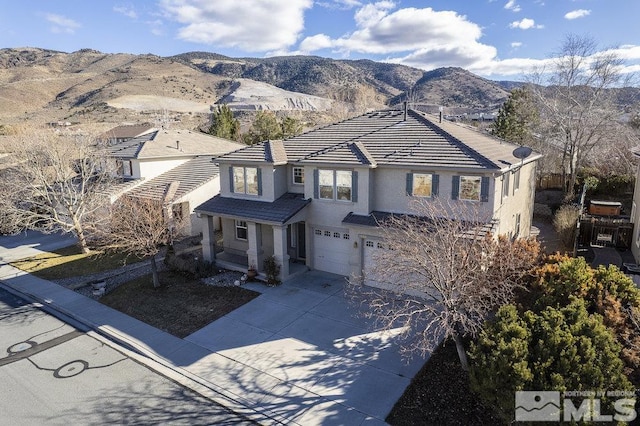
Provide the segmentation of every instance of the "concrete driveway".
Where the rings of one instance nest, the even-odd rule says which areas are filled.
[[[257,283],[248,283],[247,287],[263,294],[247,304],[189,336],[185,339],[247,367],[234,381],[235,391],[255,394],[251,397],[267,410],[282,411],[280,404],[294,404],[309,408],[305,415],[296,418],[296,423],[308,424],[305,418],[314,423],[321,419],[320,423],[360,424],[364,419],[374,423],[383,421],[414,376],[426,361],[418,356],[407,362],[399,355],[399,330],[382,332],[371,325],[371,321],[358,317],[358,309],[350,304],[344,294],[345,277],[311,270],[278,287],[270,287]],[[273,392],[272,386],[288,386],[287,398],[277,397],[283,392]],[[348,408],[346,419],[344,411],[333,412],[336,403]],[[201,377],[221,373],[198,371]],[[257,371],[255,376],[245,374],[248,369]],[[227,371],[226,376],[234,373]]]

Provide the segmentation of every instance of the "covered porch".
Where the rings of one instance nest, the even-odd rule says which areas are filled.
[[[203,222],[203,259],[213,262],[220,268],[245,272],[251,267],[258,271],[258,278],[265,279],[264,260],[272,256],[280,267],[279,280],[284,281],[293,276],[308,270],[306,257],[307,243],[306,206],[311,202],[303,198],[302,194],[293,194],[287,193],[273,202],[228,198],[216,196],[197,208]],[[216,243],[214,216],[221,217],[222,245]]]

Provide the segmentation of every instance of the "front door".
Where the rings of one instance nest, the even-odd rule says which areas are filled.
[[[305,222],[297,222],[297,255],[299,259],[306,259],[306,226]]]

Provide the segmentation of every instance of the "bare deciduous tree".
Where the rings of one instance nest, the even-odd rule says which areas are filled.
[[[457,205],[431,200],[415,202],[412,215],[393,215],[380,224],[383,248],[375,252],[372,269],[365,271],[364,279],[376,286],[362,286],[362,277],[351,280],[352,290],[368,304],[366,314],[385,329],[403,328],[405,333],[415,336],[403,349],[408,352],[428,353],[444,338],[452,338],[455,342],[462,367],[467,370],[466,354],[462,338],[467,335],[476,335],[489,315],[502,305],[511,301],[520,278],[535,262],[539,253],[539,244],[534,240],[514,240],[504,237],[493,238],[489,221],[468,205]],[[453,220],[441,215],[449,211],[449,217],[463,217],[467,220]]]
[[[150,262],[154,287],[160,287],[159,275],[156,260],[156,256],[164,246],[170,246],[177,237],[183,219],[179,217],[173,217],[170,204],[151,199],[124,195],[111,206],[109,227],[103,228],[97,243],[105,250],[126,252],[139,257],[150,257]]]
[[[535,71],[530,77],[531,87],[541,107],[541,117],[545,140],[561,150],[565,187],[568,193],[573,195],[578,169],[584,165],[587,158],[596,147],[610,141],[620,125],[619,120],[622,113],[614,102],[615,92],[609,89],[624,85],[624,76],[619,72],[623,61],[614,51],[598,51],[595,41],[591,38],[569,35],[553,58],[550,67]]]
[[[36,229],[46,232],[70,232],[77,236],[79,245],[85,253],[89,252],[88,237],[92,229],[97,228],[104,216],[98,213],[107,205],[108,199],[103,195],[112,182],[112,172],[107,169],[106,154],[97,144],[95,138],[86,134],[66,132],[57,132],[52,129],[38,129],[30,128],[19,132],[13,139],[10,166],[3,170],[3,185],[2,196],[3,226],[7,232],[15,232],[25,229]]]

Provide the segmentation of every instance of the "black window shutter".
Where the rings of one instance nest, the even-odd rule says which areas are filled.
[[[406,192],[408,196],[412,196],[413,194],[413,173],[407,173],[406,178]]]
[[[437,174],[433,174],[432,177],[432,195],[433,197],[437,197],[439,194],[439,175]]]
[[[452,200],[458,200],[459,196],[460,182],[460,176],[453,176],[452,181],[452,197],[451,195]]]
[[[263,195],[262,194],[262,171],[260,167],[258,167],[257,170],[257,181],[258,189],[257,187],[258,195],[259,196]]]
[[[481,201],[484,202],[488,202],[489,198],[489,177],[482,177],[481,182]]]
[[[318,186],[319,182],[319,174],[318,169],[314,169],[313,174],[313,197],[317,199],[319,196],[319,190]]]
[[[352,171],[352,186],[351,201],[353,202],[357,202],[358,200],[358,172],[356,171]]]
[[[230,192],[233,193],[234,191],[234,180],[233,167],[231,166],[229,166],[229,178]]]

